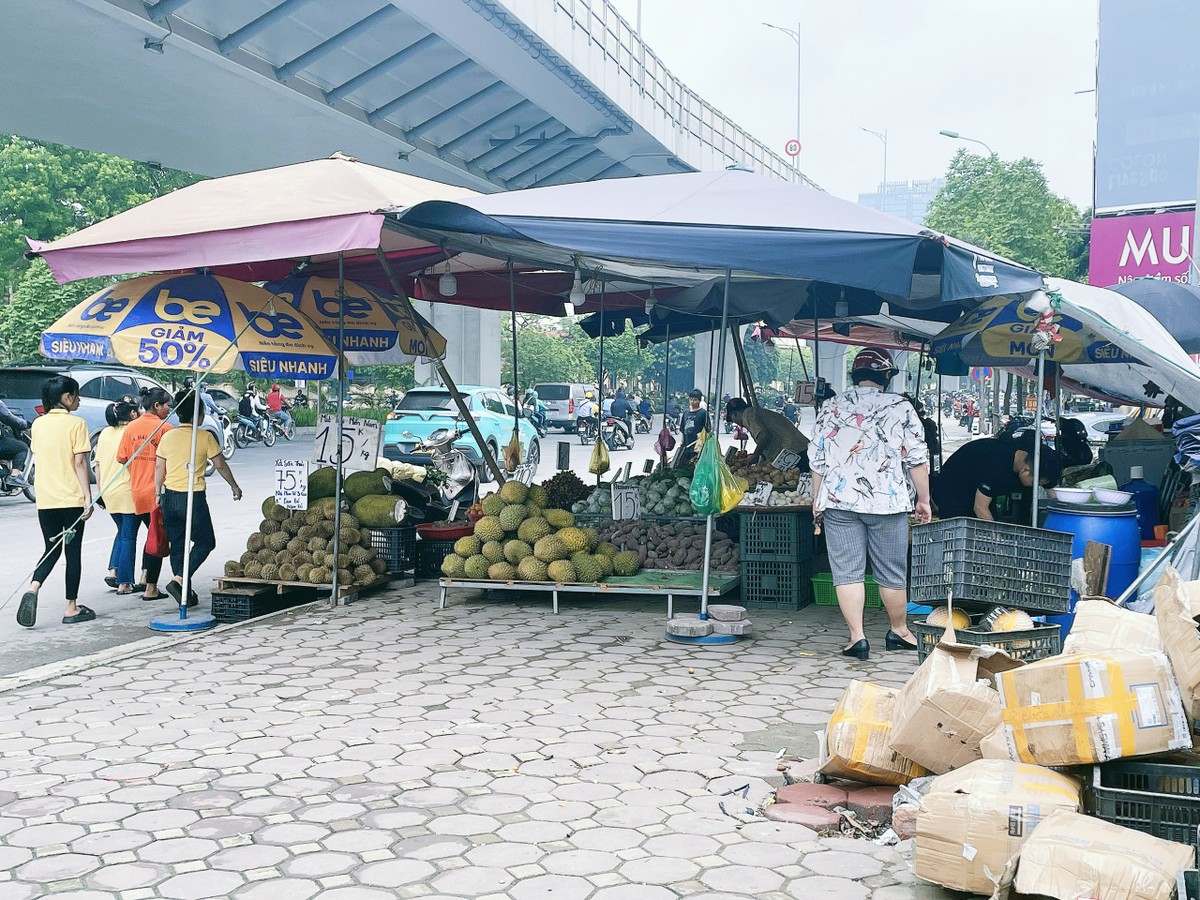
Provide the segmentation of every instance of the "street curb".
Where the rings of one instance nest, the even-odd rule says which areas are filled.
[[[224,624],[210,630],[166,638],[150,637],[86,655],[29,669],[0,678],[0,695],[27,686],[46,682],[62,676],[74,674],[99,665],[109,664],[155,651],[176,646],[206,637],[321,605],[329,608],[329,598],[322,598],[311,602],[291,607],[241,622]]]

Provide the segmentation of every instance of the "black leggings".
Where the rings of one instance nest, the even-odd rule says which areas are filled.
[[[44,557],[35,570],[32,580],[43,585],[62,553],[62,542],[58,536],[67,528],[74,526],[75,535],[66,545],[66,601],[71,602],[77,601],[81,575],[81,552],[85,522],[78,521],[84,512],[83,508],[38,509],[38,518],[45,542]]]
[[[146,571],[146,584],[157,584],[160,575],[163,562],[163,558],[147,553],[144,543],[142,553],[142,568]],[[147,536],[147,541],[149,540],[150,526],[150,513],[145,513],[137,516],[140,523],[146,526]],[[134,539],[136,545],[136,532]]]

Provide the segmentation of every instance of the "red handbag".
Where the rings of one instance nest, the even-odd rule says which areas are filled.
[[[170,545],[163,518],[161,507],[156,505],[150,512],[149,531],[145,547],[145,552],[152,556],[164,558],[170,554]]]

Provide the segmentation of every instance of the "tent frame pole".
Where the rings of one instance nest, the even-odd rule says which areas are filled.
[[[731,322],[728,326],[729,337],[732,342],[736,359],[739,367],[739,373],[745,395],[754,407],[760,406],[749,369],[748,362],[739,332],[739,326]]]
[[[1041,423],[1044,410],[1044,397],[1043,384],[1046,352],[1043,348],[1038,354],[1037,373],[1037,399],[1035,415],[1034,430],[1033,483],[1032,487],[1031,518],[1032,527],[1038,527],[1041,450],[1042,445],[1041,428]]]
[[[714,516],[710,513],[706,519],[704,560],[702,578],[702,588],[700,602],[700,618],[705,621],[708,617],[708,604],[711,570],[711,554],[714,524]],[[723,341],[719,349],[714,396],[718,396],[722,388],[722,378],[725,361],[725,346],[724,339],[728,324],[728,310],[731,281],[731,269],[727,268],[725,272],[723,305],[720,332]],[[708,440],[718,441],[718,434],[715,430]]]
[[[603,409],[605,397],[604,356],[604,347],[605,325],[604,315],[605,307],[605,282],[602,281],[600,286],[599,305],[599,335],[598,358],[598,389],[599,395],[596,408],[597,416],[597,424],[594,449],[603,439],[603,427],[605,420]],[[596,479],[597,487],[601,483],[602,473],[596,472]]]
[[[344,253],[339,250],[338,261],[338,372],[337,418],[337,463],[335,479],[334,533],[332,541],[333,556],[330,606],[344,605],[345,601],[339,595],[340,582],[339,571],[341,517],[344,477],[343,441],[344,419],[344,404],[346,388],[346,359],[344,353],[345,301]],[[265,427],[271,427],[269,421]]]
[[[486,466],[492,473],[498,485],[503,485],[507,480],[495,457],[489,448],[454,381],[446,368],[442,358],[438,357],[431,360],[438,375],[454,401],[463,420],[478,446]],[[381,247],[376,248],[376,256],[390,283],[394,294],[409,312],[427,347],[432,347],[429,334],[422,319],[417,315],[407,294],[402,287]]]

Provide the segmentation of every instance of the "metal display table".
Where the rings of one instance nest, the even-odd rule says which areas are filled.
[[[463,589],[551,594],[553,613],[559,613],[559,593],[614,595],[631,595],[665,597],[667,604],[667,618],[673,617],[675,597],[700,599],[702,590],[702,576],[701,572],[645,570],[634,576],[624,577],[616,576],[602,583],[507,582],[487,580],[440,579],[439,609],[445,609],[448,590]],[[708,596],[710,602],[736,590],[740,585],[740,576],[732,573],[710,573]]]

